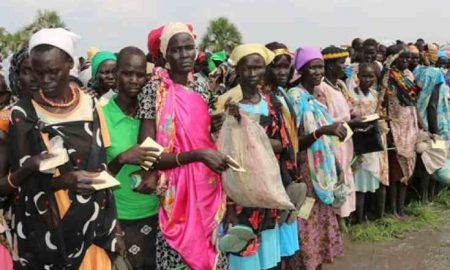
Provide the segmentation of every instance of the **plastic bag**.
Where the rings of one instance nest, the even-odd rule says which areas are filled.
[[[270,141],[263,129],[259,124],[260,120],[241,111],[241,119],[239,123],[233,116],[227,114],[218,138],[217,143],[219,151],[230,156],[240,164],[245,170],[245,172],[237,172],[230,169],[226,170],[222,175],[222,181],[225,192],[234,202],[241,206],[246,207],[277,209],[294,209],[294,205],[291,202],[283,186],[278,162],[273,151]]]

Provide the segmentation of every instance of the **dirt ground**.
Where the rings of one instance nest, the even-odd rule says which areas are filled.
[[[361,243],[353,242],[347,238],[345,241],[345,256],[336,260],[332,265],[324,265],[324,270],[351,270],[355,269],[368,270],[450,270],[450,222],[442,222],[437,228],[429,228],[416,232],[407,233],[400,238],[384,242],[376,243]]]

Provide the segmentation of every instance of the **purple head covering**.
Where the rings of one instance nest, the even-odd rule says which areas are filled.
[[[303,48],[298,48],[295,53],[294,60],[294,66],[297,71],[299,70],[309,62],[312,60],[317,59],[322,59],[323,61],[323,55],[322,55],[320,50],[316,48],[312,47],[301,47]]]

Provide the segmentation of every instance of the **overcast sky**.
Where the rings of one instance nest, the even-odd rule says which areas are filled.
[[[313,0],[309,1],[297,0],[174,0],[58,0],[0,0],[0,25],[12,33],[32,21],[38,9],[53,9],[58,12],[67,26],[83,37],[77,47],[77,54],[84,55],[88,47],[93,46],[103,49],[116,50],[128,45],[134,45],[145,49],[148,30],[174,20],[192,23],[198,36],[202,36],[210,19],[220,16],[226,16],[236,25],[243,35],[245,42],[255,42],[266,43],[272,41],[284,42],[293,50],[301,45],[321,46],[347,44],[355,37],[373,37],[378,40],[389,39],[402,39],[408,41],[421,37],[427,40],[443,43],[450,39],[448,28],[450,16],[450,0]]]

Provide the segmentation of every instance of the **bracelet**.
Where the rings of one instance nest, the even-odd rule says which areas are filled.
[[[17,189],[19,187],[15,185],[14,185],[11,178],[11,173],[9,173],[7,177],[7,181],[11,188],[12,187],[13,189]]]
[[[180,166],[184,165],[180,162],[179,157],[180,153],[177,153],[175,157],[177,165]]]
[[[316,134],[317,130],[318,129],[314,130],[312,134],[313,134],[313,137],[316,141],[318,138],[318,136]]]

